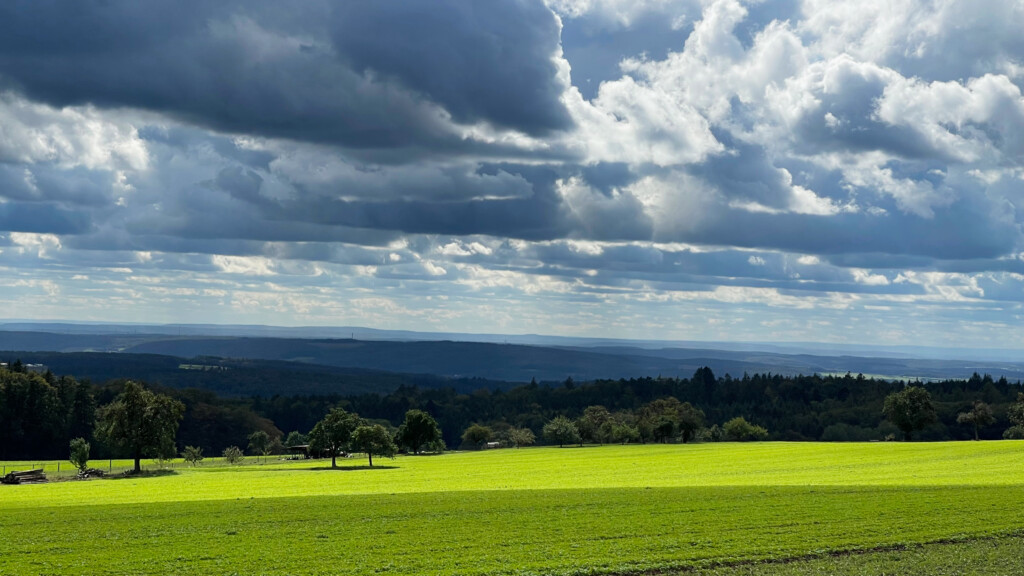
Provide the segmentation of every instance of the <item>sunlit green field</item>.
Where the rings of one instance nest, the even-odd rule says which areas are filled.
[[[805,558],[830,552],[1024,533],[1024,442],[827,444],[787,443],[545,448],[380,459],[382,466],[367,470],[363,459],[344,460],[342,470],[323,469],[329,462],[290,462],[238,467],[206,466],[157,477],[0,487],[0,574],[509,574],[620,573],[635,570],[747,564],[755,560]]]

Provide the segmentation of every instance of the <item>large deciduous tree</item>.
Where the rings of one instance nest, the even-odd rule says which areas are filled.
[[[609,429],[606,425],[611,419],[611,414],[604,406],[596,405],[585,408],[581,417],[577,419],[576,424],[577,428],[582,440],[602,444],[609,440],[606,433]]]
[[[681,438],[684,444],[693,438],[704,427],[705,419],[705,415],[703,411],[695,407],[688,402],[683,402],[678,411],[679,419],[678,426]]]
[[[1018,396],[1017,401],[1008,408],[1008,419],[1015,425],[1020,426],[1024,426],[1024,393],[1019,393]]]
[[[508,434],[509,441],[517,448],[533,445],[536,441],[535,434],[528,428],[512,428]]]
[[[309,436],[311,452],[330,453],[332,460],[332,468],[337,468],[336,459],[339,454],[346,449],[351,438],[353,431],[360,425],[361,421],[358,414],[350,413],[339,407],[335,407],[322,420],[315,425]]]
[[[351,451],[367,453],[369,460],[369,467],[373,466],[372,458],[374,454],[393,458],[397,451],[397,447],[387,429],[378,424],[358,426],[352,433],[350,441]]]
[[[182,403],[167,396],[153,393],[136,382],[127,382],[123,391],[113,402],[102,407],[98,413],[97,435],[106,440],[116,447],[129,452],[134,461],[134,472],[141,472],[141,458],[147,455],[159,455],[176,452],[174,447],[176,434],[185,409]]]
[[[979,428],[990,425],[995,422],[995,418],[989,405],[980,401],[975,401],[970,411],[959,413],[956,420],[960,424],[970,424],[973,428],[975,441],[979,440]]]
[[[477,448],[480,448],[493,437],[493,432],[490,428],[477,423],[473,423],[463,432],[462,439],[464,444]]]
[[[422,448],[441,439],[441,431],[435,419],[429,414],[423,411],[414,409],[406,412],[404,421],[397,431],[395,439],[399,445],[406,447],[414,454],[418,454]]]
[[[270,448],[272,444],[270,436],[264,430],[257,430],[248,436],[248,448],[254,455],[266,457],[270,452]]]
[[[1019,393],[1016,402],[1010,405],[1008,409],[1007,414],[1012,426],[1004,432],[1004,438],[1009,439],[1024,439],[1024,393]]]
[[[551,443],[557,443],[561,448],[565,444],[572,444],[580,442],[581,438],[578,430],[576,426],[571,420],[564,416],[557,416],[543,426],[543,433],[545,440]]]
[[[904,433],[905,440],[910,442],[914,431],[920,430],[936,420],[936,413],[931,401],[930,393],[921,386],[909,386],[900,391],[890,394],[885,398],[883,406],[883,414]]]
[[[641,436],[644,440],[651,439],[658,441],[666,442],[675,436],[679,429],[681,418],[682,403],[676,398],[670,397],[656,399],[640,408],[638,423]]]

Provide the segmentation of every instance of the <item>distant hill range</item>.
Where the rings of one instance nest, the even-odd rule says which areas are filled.
[[[325,388],[342,392],[387,391],[402,384],[429,386],[453,385],[461,389],[500,387],[533,379],[544,381],[611,379],[648,376],[689,377],[699,367],[710,366],[717,375],[770,372],[779,374],[856,373],[885,378],[922,379],[968,378],[974,372],[1015,380],[1024,379],[1024,362],[997,359],[1019,353],[1012,351],[990,351],[990,359],[956,360],[906,357],[914,349],[878,350],[878,355],[843,355],[821,352],[789,353],[771,350],[777,348],[797,350],[796,345],[753,344],[748,351],[733,343],[728,348],[674,346],[644,341],[593,340],[551,337],[475,335],[484,339],[506,339],[510,341],[460,341],[412,338],[418,333],[376,331],[360,328],[311,329],[260,327],[235,327],[209,326],[146,326],[47,324],[0,324],[0,359],[11,358],[15,353],[74,352],[79,367],[92,366],[88,372],[58,369],[58,356],[34,356],[22,360],[47,364],[56,372],[102,380],[101,375],[116,373],[124,377],[168,381],[177,386],[225,377],[199,367],[220,365],[231,369],[230,385],[218,384],[224,394],[322,393]],[[323,337],[322,332],[337,334],[342,331],[365,338]],[[312,373],[322,380],[320,385],[300,386]],[[270,374],[292,383],[277,391]],[[254,380],[250,390],[243,382],[243,373]],[[318,337],[298,337],[293,334],[311,334]],[[283,373],[302,375],[283,379]],[[131,366],[145,374],[131,374]],[[527,344],[532,338],[547,342]]]

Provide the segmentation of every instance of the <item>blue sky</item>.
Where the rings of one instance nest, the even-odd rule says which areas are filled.
[[[1024,7],[1018,2],[645,0],[385,1],[50,1],[0,3],[0,303],[3,317],[89,321],[353,325],[397,329],[701,340],[805,341],[1013,348],[1023,347],[1024,255],[1020,208],[1024,199]]]

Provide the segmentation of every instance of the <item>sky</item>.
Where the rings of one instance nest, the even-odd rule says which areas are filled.
[[[0,318],[123,322],[365,326],[383,329],[664,339],[1024,348],[1024,39],[1021,1],[873,0],[427,0],[151,0],[23,0],[0,5]]]

